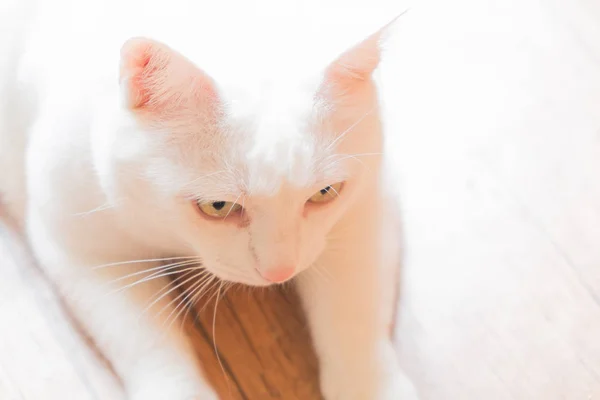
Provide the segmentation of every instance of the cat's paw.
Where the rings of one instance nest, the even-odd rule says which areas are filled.
[[[127,398],[130,400],[219,400],[218,396],[210,388],[206,388],[206,390],[197,391],[193,393],[189,392],[183,393],[177,389],[170,391],[163,388],[159,390],[154,391],[144,390],[133,393]]]
[[[189,382],[191,381],[170,382],[154,380],[142,385],[137,385],[137,388],[133,390],[129,393],[128,400],[218,400],[218,397],[212,388],[203,382]]]
[[[362,378],[358,378],[353,380],[347,379],[338,379],[334,380],[322,379],[322,393],[325,400],[420,400],[415,387],[411,382],[400,370],[394,376],[372,380]]]
[[[325,400],[418,400],[419,396],[416,389],[410,380],[402,371],[397,361],[395,353],[390,345],[378,361],[379,373],[373,373],[373,368],[365,368],[361,371],[355,368],[330,370],[326,368],[321,372],[321,389]],[[358,363],[354,365],[365,365]]]
[[[419,400],[419,397],[414,386],[406,376],[399,370],[395,377],[377,380],[373,382],[342,380],[322,382],[322,393],[325,400]]]

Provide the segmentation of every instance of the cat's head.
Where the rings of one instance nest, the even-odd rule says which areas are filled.
[[[217,81],[182,55],[163,44],[149,39],[137,38],[129,40],[122,48],[120,82],[126,115],[113,149],[116,197],[135,199],[138,217],[158,221],[158,228],[202,258],[205,268],[222,279],[259,286],[285,281],[313,265],[325,249],[337,224],[359,200],[366,207],[370,188],[377,179],[382,143],[377,91],[372,76],[380,61],[380,31],[346,51],[311,75],[275,74],[246,86]]]

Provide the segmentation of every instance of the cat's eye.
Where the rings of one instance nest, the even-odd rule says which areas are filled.
[[[235,214],[242,210],[242,206],[236,203],[224,201],[204,202],[198,201],[198,208],[205,214],[211,217],[216,218],[220,218],[222,219]]]
[[[330,185],[320,190],[311,196],[308,201],[312,203],[319,203],[321,204],[329,202],[335,199],[339,194],[342,188],[343,184],[344,183],[340,182],[335,184]]]

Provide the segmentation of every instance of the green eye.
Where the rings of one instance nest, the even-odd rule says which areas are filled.
[[[308,201],[314,203],[318,203],[322,204],[327,203],[333,200],[338,197],[344,183],[340,182],[335,184],[330,185],[320,190],[311,196]]]
[[[232,214],[239,212],[242,208],[242,206],[238,204],[233,202],[221,201],[217,201],[213,202],[198,202],[198,208],[205,214],[211,217],[216,218],[224,218]]]

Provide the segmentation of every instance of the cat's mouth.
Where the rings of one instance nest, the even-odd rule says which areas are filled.
[[[258,268],[249,269],[237,268],[221,262],[215,262],[214,264],[210,263],[208,264],[204,263],[204,267],[212,274],[222,281],[247,285],[247,286],[264,287],[280,283],[276,282],[270,281],[262,276]]]
[[[271,284],[281,284],[286,282],[290,280],[294,277],[296,269],[293,267],[287,267],[283,267],[277,268],[270,270],[265,271],[261,271],[259,268],[255,268],[255,271],[259,274],[262,279]]]

